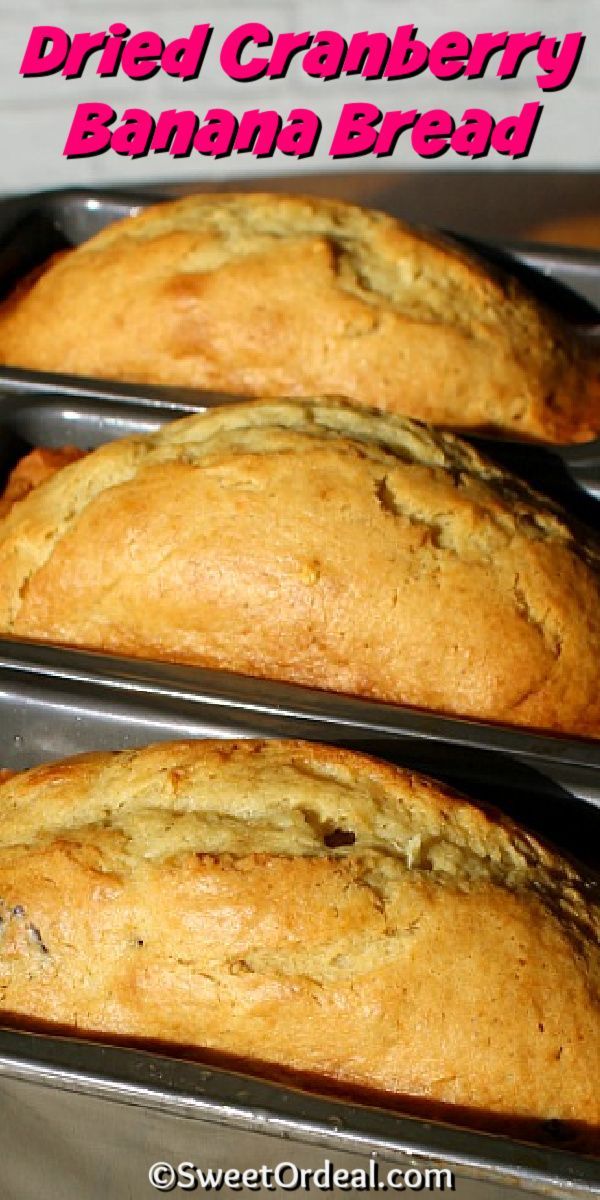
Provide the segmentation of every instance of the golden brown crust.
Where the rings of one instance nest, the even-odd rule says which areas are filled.
[[[39,768],[0,784],[1,1007],[3,1021],[56,1023],[79,1033],[144,1039],[231,1055],[268,1074],[281,1068],[312,1075],[316,1087],[335,1083],[410,1105],[411,1098],[471,1110],[477,1125],[499,1118],[571,1121],[589,1131],[600,1126],[599,920],[597,884],[495,812],[484,812],[431,781],[354,753],[302,743],[170,743],[114,755],[96,754]]]
[[[74,446],[67,445],[56,449],[39,447],[29,452],[20,459],[11,472],[0,497],[0,517],[7,515],[15,503],[19,502],[37,487],[50,478],[65,466],[84,457],[86,452]]]
[[[51,263],[43,275],[0,310],[0,362],[46,370],[225,391],[242,396],[308,395],[331,392],[389,412],[399,412],[439,425],[556,442],[587,441],[600,433],[600,381],[598,353],[583,344],[555,317],[538,305],[514,279],[500,276],[452,244],[410,228],[387,215],[334,201],[288,195],[230,194],[197,195],[158,206],[107,228],[81,247]]]
[[[591,736],[600,735],[600,559],[597,541],[574,536],[558,511],[450,435],[436,434],[406,420],[356,410],[340,401],[318,400],[236,404],[170,424],[153,436],[109,443],[40,486],[0,522],[0,631],[142,657],[209,666],[463,715]]]

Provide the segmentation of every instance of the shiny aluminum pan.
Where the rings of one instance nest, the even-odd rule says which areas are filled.
[[[68,1200],[75,1195],[91,1200],[130,1200],[155,1195],[148,1182],[148,1169],[155,1161],[193,1162],[205,1169],[258,1167],[262,1164],[292,1163],[297,1167],[320,1167],[326,1157],[341,1168],[368,1168],[370,1158],[378,1161],[382,1178],[386,1166],[451,1169],[455,1178],[455,1194],[462,1200],[512,1200],[528,1196],[588,1198],[600,1193],[600,1165],[597,1160],[393,1114],[380,1110],[329,1100],[240,1075],[133,1050],[0,1030],[0,1179],[5,1200]]]
[[[457,1195],[464,1200],[516,1200],[517,1196],[589,1197],[600,1193],[600,1162],[561,1149],[558,1126],[556,1148],[541,1147],[316,1096],[230,1072],[131,1049],[0,1028],[0,1177],[2,1200],[66,1200],[77,1193],[87,1200],[123,1200],[154,1195],[146,1177],[155,1161],[193,1162],[205,1168],[245,1168],[291,1161],[298,1167],[320,1167],[325,1157],[341,1168],[367,1167],[370,1158],[400,1167],[449,1168],[455,1173]],[[4,646],[0,650],[0,764],[17,769],[80,751],[126,747],[175,737],[306,735],[371,751],[443,777],[447,773],[446,747],[426,736],[365,739],[365,731],[328,714],[328,698],[322,697],[322,713],[308,720],[276,710],[266,684],[251,701],[250,682],[230,678],[218,699],[210,695],[205,706],[191,692],[185,670],[157,681],[142,664],[102,668],[88,656],[35,647]],[[600,810],[570,797],[561,815],[552,808],[552,790],[543,785],[536,798],[531,790],[529,822],[548,831],[582,857],[599,840]],[[480,792],[489,793],[492,778],[512,802],[528,792],[513,791],[516,767],[508,755],[493,761],[483,753],[464,756],[465,774],[481,772]],[[574,764],[561,764],[566,777]]]
[[[97,190],[64,190],[8,199],[0,203],[0,296],[6,294],[21,278],[55,252],[84,241],[115,220],[136,213],[166,196],[156,193],[125,193]],[[553,307],[585,336],[594,339],[600,337],[600,255],[593,252],[538,246],[534,244],[513,245],[476,241],[461,237],[461,241],[486,259],[518,275],[538,297]],[[488,454],[561,499],[564,492],[576,502],[574,485],[600,499],[600,438],[583,446],[545,448],[495,440],[476,439]],[[49,390],[80,400],[154,399],[183,411],[195,411],[232,398],[218,393],[123,384],[2,367],[0,371],[0,395],[30,395]]]

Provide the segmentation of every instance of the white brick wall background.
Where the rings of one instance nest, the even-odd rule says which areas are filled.
[[[467,169],[474,170],[597,169],[599,162],[598,101],[600,97],[600,0],[412,0],[259,0],[255,3],[175,0],[168,5],[161,0],[45,0],[0,0],[2,35],[0,41],[0,158],[3,173],[0,190],[7,192],[68,185],[121,184],[130,187],[146,181],[207,180],[314,170]],[[574,81],[563,91],[539,93],[534,56],[521,67],[517,79],[501,81],[490,72],[481,80],[438,81],[428,73],[399,82],[364,81],[359,76],[326,82],[310,79],[296,62],[285,79],[243,84],[230,81],[219,68],[218,51],[227,31],[246,20],[261,20],[275,32],[333,28],[346,35],[357,30],[394,32],[398,24],[413,22],[426,42],[454,27],[470,34],[486,31],[536,31],[560,37],[570,30],[582,30],[588,39]],[[61,153],[77,102],[104,101],[119,111],[130,105],[146,108],[156,117],[163,108],[191,108],[202,116],[212,104],[228,108],[238,115],[246,108],[276,108],[284,115],[297,104],[315,108],[324,123],[315,157],[299,161],[281,155],[261,160],[247,154],[216,160],[193,154],[189,160],[175,160],[164,154],[133,160],[110,153],[95,158],[66,160]],[[458,120],[467,106],[487,107],[497,118],[518,111],[525,101],[541,100],[545,109],[529,157],[516,161],[493,154],[477,162],[448,153],[442,160],[424,160],[415,155],[408,140],[401,138],[393,158],[329,159],[327,153],[341,107],[346,101],[368,100],[383,109],[446,107]],[[160,73],[150,80],[135,83],[123,75],[103,80],[93,73],[93,59],[80,80],[66,80],[58,76],[23,79],[17,74],[32,25],[45,23],[61,26],[70,33],[103,30],[116,20],[125,22],[135,32],[153,27],[165,40],[188,34],[195,23],[208,22],[216,28],[199,79],[184,83]]]

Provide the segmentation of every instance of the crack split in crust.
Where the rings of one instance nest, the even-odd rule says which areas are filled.
[[[498,1128],[516,1118],[581,1123],[597,1135],[600,1118],[595,1082],[598,1071],[598,880],[580,871],[496,811],[480,808],[433,781],[352,752],[307,743],[249,741],[162,744],[128,752],[93,754],[36,768],[1,784],[0,873],[0,1002],[5,1020],[55,1022],[81,1035],[160,1040],[169,1046],[236,1055],[258,1073],[289,1069],[313,1075],[313,1086],[336,1084],[371,1089],[371,1103],[386,1097],[409,1109],[411,1099],[435,1103],[468,1108],[476,1124]]]
[[[0,308],[0,362],[46,370],[212,390],[243,396],[339,394],[371,407],[402,413],[442,426],[552,442],[586,441],[600,435],[600,377],[597,351],[536,302],[516,280],[480,263],[451,242],[408,227],[386,215],[337,202],[290,196],[211,194],[166,203],[111,226],[56,261]]]
[[[599,551],[593,536],[572,530],[561,512],[456,439],[403,419],[365,412],[329,397],[308,401],[250,402],[224,407],[167,425],[155,435],[113,442],[63,470],[19,504],[0,524],[0,628],[9,633],[151,658],[192,663],[476,717],[597,736],[600,730],[600,703],[597,666],[600,640]]]

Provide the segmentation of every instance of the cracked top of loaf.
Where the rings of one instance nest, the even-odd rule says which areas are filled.
[[[561,512],[451,435],[436,433],[408,420],[366,412],[330,398],[301,401],[262,401],[230,405],[168,424],[157,433],[110,443],[63,469],[17,504],[0,522],[0,632],[117,653],[218,668],[466,716],[590,736],[600,736],[600,548],[592,533],[573,529]]]
[[[600,434],[600,370],[598,353],[534,300],[518,282],[471,257],[455,245],[409,227],[388,215],[335,201],[292,196],[231,193],[198,195],[156,206],[108,227],[85,244],[57,257],[23,283],[0,309],[0,362],[42,370],[223,391],[242,396],[340,394],[365,405],[404,414],[441,426],[557,442],[586,441]]]
[[[245,1070],[271,1075],[293,1070],[322,1091],[333,1085],[427,1115],[543,1139],[562,1122],[561,1138],[598,1146],[600,1045],[598,884],[496,812],[483,810],[429,780],[363,756],[307,743],[208,742],[164,744],[116,754],[94,754],[34,769],[0,784],[0,1009],[3,1022],[120,1039],[144,1039],[200,1057],[226,1055]]]

